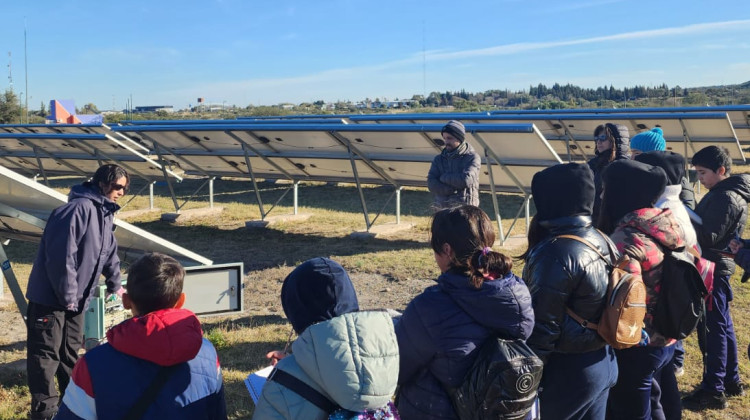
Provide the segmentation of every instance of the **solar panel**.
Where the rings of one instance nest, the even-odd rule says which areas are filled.
[[[52,210],[67,202],[67,196],[22,176],[0,165],[0,201],[3,205],[0,209],[0,237],[7,239],[32,240],[40,239],[47,219]],[[130,253],[141,254],[148,251],[165,253],[171,255],[191,265],[196,263],[210,265],[213,261],[121,220],[115,219],[116,230],[115,235],[117,239],[119,250],[124,253]]]
[[[709,145],[720,144],[728,149],[733,160],[739,163],[745,163],[745,158],[732,126],[726,114],[721,112],[703,113],[626,113],[602,114],[580,113],[537,113],[484,115],[480,114],[411,114],[352,116],[351,121],[355,123],[403,124],[406,120],[417,124],[424,124],[453,119],[463,116],[463,123],[488,124],[500,123],[515,124],[533,123],[550,143],[557,154],[572,159],[583,159],[592,157],[594,153],[593,132],[598,125],[608,122],[626,125],[632,135],[657,126],[663,129],[668,149],[690,157],[693,153]]]
[[[139,151],[132,146],[133,142],[120,140],[110,135],[100,134],[54,133],[43,132],[27,133],[21,131],[28,127],[18,126],[11,128],[3,126],[0,131],[0,164],[4,164],[11,169],[45,175],[91,175],[104,162],[112,162],[122,165],[130,174],[152,181],[163,179],[162,165],[146,154],[141,153],[142,146],[138,146]],[[178,179],[182,178],[170,169],[166,169],[167,174]]]

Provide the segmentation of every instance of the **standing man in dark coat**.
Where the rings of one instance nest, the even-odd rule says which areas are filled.
[[[108,294],[122,295],[120,264],[114,232],[114,214],[120,208],[115,202],[125,194],[129,183],[129,176],[121,166],[109,164],[99,167],[92,180],[72,187],[67,204],[52,211],[47,222],[29,279],[26,296],[29,300],[27,316],[27,372],[31,403],[31,420],[52,418],[57,410],[61,392],[57,391],[54,380],[57,376],[59,390],[64,391],[67,386],[83,340],[84,313],[102,274],[105,276]]]
[[[433,159],[428,175],[428,188],[435,197],[434,205],[438,209],[447,208],[465,204],[479,206],[479,172],[481,165],[481,158],[469,143],[465,142],[465,126],[460,122],[452,119],[442,128],[441,132],[445,145],[443,151]]]

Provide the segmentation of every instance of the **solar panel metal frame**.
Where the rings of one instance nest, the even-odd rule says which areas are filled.
[[[123,126],[113,127],[114,131],[125,133],[136,141],[146,141],[155,149],[171,155],[204,176],[250,176],[255,184],[255,176],[267,178],[287,178],[296,183],[302,180],[350,182],[354,179],[361,193],[361,183],[388,184],[398,189],[405,185],[426,186],[426,176],[430,164],[440,150],[442,124],[406,125],[301,124],[282,123],[248,124],[214,124],[206,124]],[[467,140],[480,152],[486,152],[483,160],[488,166],[488,170],[480,175],[483,189],[519,191],[528,195],[532,174],[548,166],[563,162],[534,124],[502,125],[478,124],[467,128]],[[513,159],[505,157],[505,147],[497,151],[496,133],[523,135],[534,138],[542,145],[535,159]],[[363,138],[378,136],[385,141],[397,135],[406,135],[425,152],[417,156],[404,157],[403,148],[383,146],[376,148],[380,153],[373,153],[373,141],[366,142]],[[389,174],[398,163],[404,161],[426,166],[420,180],[413,175],[402,180]],[[518,153],[534,150],[525,143],[515,147]],[[495,176],[490,169],[490,160],[501,167]],[[516,167],[527,168],[520,178],[512,169]],[[365,218],[369,229],[371,225],[365,208]],[[215,169],[225,164],[223,171]],[[240,156],[246,161],[243,167]]]

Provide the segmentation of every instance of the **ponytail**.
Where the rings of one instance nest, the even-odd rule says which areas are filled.
[[[476,288],[480,288],[483,282],[505,277],[511,272],[513,263],[511,258],[502,253],[494,251],[489,247],[486,247],[481,250],[478,250],[473,253],[469,261],[469,272],[471,284]]]

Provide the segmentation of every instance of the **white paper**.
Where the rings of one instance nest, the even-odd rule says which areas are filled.
[[[254,403],[257,404],[257,403],[262,391],[262,389],[266,382],[268,377],[272,371],[274,367],[272,365],[250,374],[244,381],[250,395]]]

